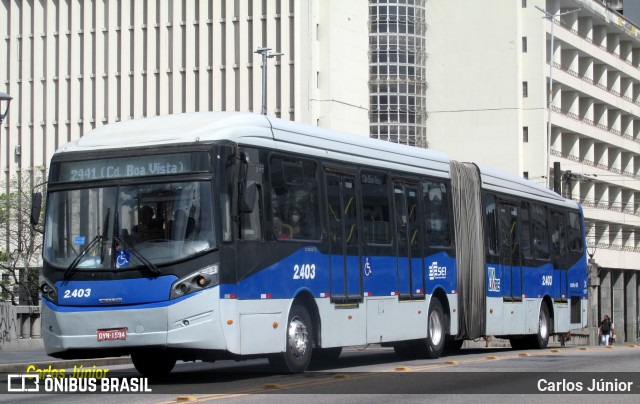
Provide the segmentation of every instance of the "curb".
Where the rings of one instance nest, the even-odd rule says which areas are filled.
[[[26,372],[27,367],[31,365],[37,366],[39,368],[47,367],[46,368],[68,369],[77,366],[91,367],[95,365],[100,366],[132,364],[131,357],[125,357],[100,358],[96,359],[70,360],[40,361],[36,360],[32,362],[8,364],[0,364],[0,373],[21,373]]]

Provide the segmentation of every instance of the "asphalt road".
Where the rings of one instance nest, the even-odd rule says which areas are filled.
[[[111,403],[116,399],[134,403],[165,403],[195,400],[199,402],[220,401],[239,403],[255,402],[284,404],[291,402],[362,402],[373,403],[394,401],[419,402],[436,400],[440,403],[489,401],[523,403],[544,401],[617,402],[638,402],[640,391],[640,347],[633,345],[619,345],[612,347],[575,347],[557,348],[535,351],[516,351],[505,348],[479,348],[462,350],[460,354],[435,360],[398,360],[391,349],[379,348],[367,349],[361,352],[356,349],[347,349],[336,362],[314,364],[306,373],[290,375],[273,374],[265,360],[255,360],[239,362],[227,361],[212,363],[180,363],[166,380],[149,383],[146,387],[153,392],[142,394],[46,394],[47,402],[62,403],[85,401]],[[119,365],[99,365],[110,370],[109,375],[118,380],[131,380],[141,377],[129,364]],[[0,395],[0,402],[32,402],[36,399],[46,397],[42,394],[10,393]],[[0,394],[8,389],[5,375],[0,381]],[[614,390],[602,393],[602,389]]]

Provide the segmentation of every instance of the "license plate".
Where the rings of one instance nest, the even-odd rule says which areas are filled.
[[[103,341],[116,340],[126,340],[127,336],[127,328],[116,328],[112,329],[97,329],[97,342]]]

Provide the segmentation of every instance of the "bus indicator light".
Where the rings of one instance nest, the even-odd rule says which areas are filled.
[[[261,294],[261,299],[269,299],[271,298],[271,294],[267,294],[269,293],[265,294]]]
[[[329,294],[325,292],[321,292],[320,295],[321,298],[324,298],[329,297]]]

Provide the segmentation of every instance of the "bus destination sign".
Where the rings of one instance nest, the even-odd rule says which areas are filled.
[[[184,153],[123,157],[82,161],[60,162],[57,178],[57,182],[73,182],[136,177],[172,175],[194,172],[206,171],[207,167],[206,162],[206,153],[197,152],[195,153]]]

